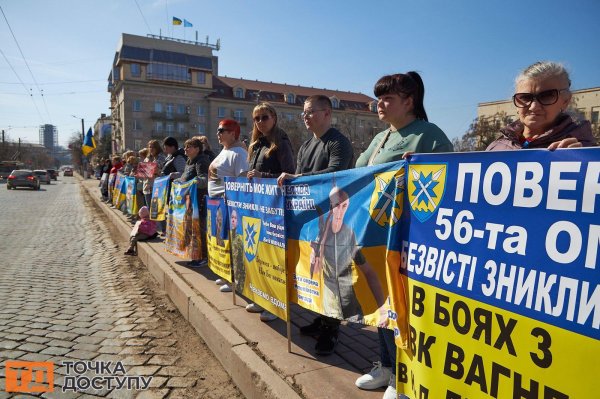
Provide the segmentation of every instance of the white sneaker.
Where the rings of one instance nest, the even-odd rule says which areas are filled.
[[[391,368],[387,367],[383,367],[380,361],[372,363],[374,366],[369,373],[365,374],[357,379],[355,383],[358,388],[368,390],[372,390],[387,386],[389,385],[390,377],[394,375]]]
[[[393,373],[390,377],[386,391],[384,392],[383,399],[396,399],[399,397],[398,396],[396,388],[396,377]]]
[[[277,319],[277,316],[265,310],[261,312],[260,319],[263,322],[268,322],[273,321]]]
[[[219,279],[215,280],[215,283],[218,285],[223,285],[227,282],[223,279],[221,278],[217,278]]]
[[[232,288],[227,284],[223,284],[220,288],[219,290],[222,292],[232,292]]]
[[[262,307],[254,303],[249,303],[245,308],[247,312],[254,313],[260,313],[263,311]]]

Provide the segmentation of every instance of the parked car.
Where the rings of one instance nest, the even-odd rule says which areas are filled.
[[[50,183],[51,185],[51,178],[47,171],[45,170],[33,170],[34,174],[37,176],[40,181],[40,182],[44,182],[49,185]]]
[[[52,179],[56,181],[57,181],[58,173],[55,169],[47,169],[47,171]]]
[[[17,188],[18,187],[29,187],[35,190],[40,190],[40,181],[36,175],[32,170],[15,170],[8,176],[7,185],[8,190]]]
[[[73,176],[73,170],[69,168],[65,168],[63,172],[63,176]]]

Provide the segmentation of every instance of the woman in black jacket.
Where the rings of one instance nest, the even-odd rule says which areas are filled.
[[[295,158],[293,154],[291,143],[286,133],[277,126],[277,116],[276,111],[272,105],[266,101],[257,105],[253,110],[253,119],[254,123],[251,140],[248,150],[249,170],[247,174],[247,178],[275,178],[279,176],[284,172],[289,173],[295,173]],[[246,306],[246,310],[250,312],[261,312],[260,320],[265,322],[275,320],[276,316],[265,310],[253,303]]]

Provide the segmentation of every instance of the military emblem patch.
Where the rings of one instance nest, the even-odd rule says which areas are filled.
[[[407,192],[412,214],[420,221],[424,222],[430,218],[435,212],[443,198],[447,173],[447,164],[410,164],[408,168],[408,185]]]
[[[261,223],[261,219],[244,216],[242,218],[243,240],[243,245],[244,253],[246,258],[250,263],[256,256],[260,237]]]
[[[371,218],[380,226],[393,225],[399,221],[402,214],[402,207],[404,192],[404,179],[405,169],[402,168],[396,171],[390,171],[381,173],[374,175],[375,188],[372,194],[369,209]]]

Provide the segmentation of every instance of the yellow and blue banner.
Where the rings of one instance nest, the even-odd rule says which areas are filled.
[[[157,221],[162,221],[166,219],[167,207],[167,197],[169,186],[170,180],[169,176],[163,176],[165,177],[156,178],[153,183],[152,190],[152,196],[150,205],[149,209],[150,213],[150,219]]]
[[[207,217],[206,221],[207,227],[207,232],[206,236],[207,242],[209,267],[213,272],[228,281],[232,282],[232,273],[230,249],[231,243],[229,237],[229,220],[227,207],[224,198],[220,197],[210,197],[206,196]]]
[[[411,398],[506,398],[521,397],[544,398],[598,398],[596,380],[600,374],[600,253],[600,148],[552,151],[536,150],[477,153],[412,155],[406,174],[406,194],[399,235],[390,240],[388,261],[398,269],[397,280],[402,281],[408,311],[393,313],[398,322],[397,391]]]
[[[110,203],[113,203],[113,193],[115,184],[116,174],[110,174],[108,178],[108,196]]]
[[[127,189],[126,180],[126,176],[125,176],[117,172],[115,179],[115,183],[113,191],[113,197],[112,202],[116,209],[120,209],[126,200]]]
[[[375,326],[388,327],[393,303],[388,283],[396,283],[398,274],[397,268],[388,271],[387,252],[388,237],[399,231],[399,221],[402,216],[405,178],[405,163],[402,161],[358,169],[294,179],[284,186],[285,202],[285,221],[287,232],[287,253],[288,277],[293,283],[291,300],[306,308],[329,317]]]
[[[96,148],[96,144],[93,135],[92,129],[90,128],[89,128],[82,144],[82,151],[84,156],[86,156]]]
[[[199,218],[200,213],[197,195],[197,182],[195,179],[182,183],[175,180],[171,184],[171,190],[169,208],[167,218],[167,229],[165,239],[166,250],[176,256],[195,260],[202,259],[202,237]]]
[[[182,25],[182,21],[181,19],[176,17],[172,17],[172,25]]]
[[[232,178],[226,177],[225,181],[230,233],[231,258],[236,284],[236,291],[282,319],[287,320],[288,310],[285,241],[284,201],[283,191],[277,184],[276,179],[260,179]]]
[[[124,177],[125,181],[125,186],[126,186],[125,190],[126,192],[125,196],[125,200],[127,212],[130,215],[136,216],[138,211],[137,195],[137,191],[136,189],[137,185],[137,181],[135,177],[131,176]]]

